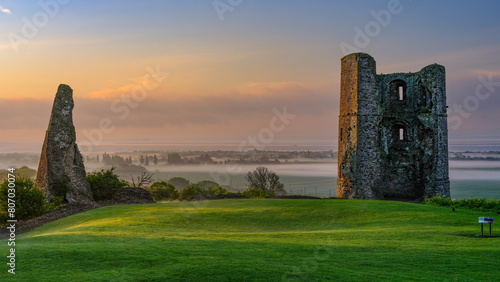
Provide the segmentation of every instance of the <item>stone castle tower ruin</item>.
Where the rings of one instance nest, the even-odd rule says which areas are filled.
[[[437,64],[430,65],[415,73],[400,73],[376,75],[376,62],[369,54],[355,53],[345,56],[341,61],[341,89],[340,102],[337,197],[356,199],[385,199],[389,198],[410,199],[421,199],[425,196],[432,197],[436,195],[450,196],[448,169],[448,143],[445,68]]]

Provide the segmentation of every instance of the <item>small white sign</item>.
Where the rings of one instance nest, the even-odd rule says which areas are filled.
[[[492,223],[494,222],[494,218],[492,217],[479,217],[479,223]]]

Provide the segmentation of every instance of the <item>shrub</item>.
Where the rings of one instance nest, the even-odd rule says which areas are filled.
[[[14,182],[15,186],[15,197],[13,198],[15,201],[15,219],[20,220],[25,220],[37,217],[45,213],[46,211],[46,199],[43,191],[36,187],[33,180],[29,178],[20,177],[16,177]],[[8,216],[7,212],[9,207],[8,196],[9,192],[13,192],[11,188],[9,188],[9,180],[5,180],[0,186],[0,207],[3,219]]]
[[[209,190],[215,186],[220,186],[219,184],[213,181],[208,180],[204,180],[197,183],[195,184],[199,187],[204,190]]]
[[[171,201],[176,199],[180,196],[178,192],[172,184],[162,181],[160,182],[156,182],[151,185],[148,189],[149,192],[151,196],[154,200],[158,202],[159,201],[169,200]]]
[[[205,195],[204,191],[197,186],[193,184],[191,185],[190,185],[181,190],[179,194],[179,199],[182,200],[190,200],[198,196],[203,196]]]
[[[50,212],[56,210],[57,210],[63,207],[65,202],[65,198],[61,196],[62,197],[52,197],[48,203],[46,203],[46,212]]]
[[[451,198],[447,197],[444,198],[439,195],[436,196],[431,198],[425,197],[424,203],[428,205],[440,206],[444,206],[448,207],[453,206],[454,199],[453,201]]]
[[[102,170],[98,172],[96,171],[87,174],[87,179],[90,185],[93,196],[95,201],[111,200],[114,193],[118,190],[128,186],[127,182],[119,179],[117,175],[113,173],[114,167],[106,171]]]
[[[206,194],[215,195],[225,195],[232,193],[226,189],[221,187],[217,185],[214,185],[214,186],[208,189],[204,190]]]
[[[254,198],[266,198],[275,196],[276,195],[272,192],[254,188],[248,188],[241,194],[245,196],[245,197]]]
[[[475,198],[459,200],[459,201],[446,197],[444,198],[439,195],[431,198],[426,197],[424,203],[428,205],[441,206],[459,208],[469,209],[473,210],[490,211],[500,212],[500,200],[491,199],[491,200]]]
[[[174,177],[170,179],[167,182],[171,184],[177,189],[180,191],[181,190],[190,185],[189,181],[187,179],[180,177]]]
[[[217,183],[213,181],[205,180],[199,182],[195,185],[197,186],[202,190],[203,190],[205,194],[214,195],[219,195],[230,194],[231,192],[224,188],[223,188]]]

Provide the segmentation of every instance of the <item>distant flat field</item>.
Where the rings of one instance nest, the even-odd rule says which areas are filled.
[[[500,199],[500,168],[500,162],[462,161],[450,162],[451,194],[452,198],[458,199],[471,198],[493,198]],[[278,174],[288,193],[293,194],[323,197],[336,197],[336,181],[337,163],[321,163],[319,164],[282,164],[266,166]],[[232,166],[219,165],[213,166],[202,166],[172,166],[160,167],[154,176],[156,180],[167,180],[172,177],[179,176],[187,179],[194,183],[204,180],[211,180],[227,186],[231,186],[233,191],[243,191],[247,184],[245,178],[246,173],[255,169],[258,165]],[[124,175],[124,179],[130,176]]]
[[[500,199],[500,181],[488,180],[452,180],[451,183],[451,198],[457,199],[476,198],[474,197],[480,198],[493,199]]]

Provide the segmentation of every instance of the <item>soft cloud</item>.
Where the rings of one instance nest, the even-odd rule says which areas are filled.
[[[11,14],[11,10],[10,9],[4,8],[1,6],[0,7],[0,11],[6,14]]]
[[[149,87],[158,88],[154,84],[160,86],[161,82],[166,79],[166,76],[162,77],[154,77],[154,81],[149,74],[145,75],[128,79],[129,83],[125,85],[113,88],[102,89],[91,92],[88,96],[93,99],[118,99],[124,95],[130,94],[138,87],[143,88],[146,82]],[[156,84],[155,80],[159,80],[160,84]]]
[[[135,78],[133,78],[129,79],[129,83],[125,85],[117,87],[111,88],[100,89],[95,91],[92,91],[88,96],[92,99],[115,99],[120,97],[121,95],[126,94],[130,94],[130,93],[135,87],[140,86],[140,80],[141,80],[143,76]]]
[[[110,119],[115,129],[112,133],[106,134],[106,139],[125,140],[137,137],[155,139],[181,139],[196,141],[212,139],[226,140],[226,137],[244,141],[249,136],[256,136],[260,130],[270,126],[271,119],[275,116],[273,108],[296,116],[277,137],[298,138],[314,138],[329,136],[334,139],[338,112],[338,96],[331,92],[311,89],[288,83],[274,84],[262,85],[257,93],[242,93],[238,91],[217,95],[195,96],[169,95],[160,91],[152,93],[143,101],[131,104],[121,100],[120,92],[127,94],[128,87],[122,87],[85,98],[75,98],[74,121],[79,133],[79,138],[85,138],[84,131],[91,132],[99,128],[100,121]],[[20,129],[45,130],[49,119],[52,100],[41,101],[33,99],[15,100],[3,99],[0,103],[0,118],[4,121],[1,129]],[[258,89],[254,85],[253,90]]]
[[[91,92],[89,95],[90,98],[95,99],[101,99],[118,98],[123,94],[127,94],[131,92],[136,86],[135,84],[129,84],[116,88],[109,88]]]
[[[39,129],[43,128],[46,129],[50,115],[52,101],[47,100],[31,99],[0,99],[0,118],[2,122],[0,125],[0,129],[2,132],[7,129]]]
[[[186,140],[197,141],[232,138],[238,140],[245,140],[250,136],[256,136],[260,130],[269,126],[270,120],[274,117],[273,108],[283,111],[284,107],[288,113],[296,116],[283,132],[276,133],[279,137],[294,139],[336,140],[338,117],[339,89],[338,85],[317,89],[290,82],[262,83],[252,83],[246,84],[231,92],[220,94],[190,95],[172,94],[164,89],[152,90],[144,101],[122,100],[122,94],[130,95],[130,89],[137,85],[138,81],[131,81],[130,85],[98,91],[85,98],[75,98],[74,121],[78,131],[79,138],[85,138],[84,131],[91,132],[97,130],[102,119],[110,120],[115,130],[106,134],[106,140],[129,140],[135,138],[147,138],[153,140]],[[0,130],[30,130],[37,132],[45,130],[49,119],[52,100],[20,99],[0,99]],[[500,96],[495,91],[487,101],[481,101],[478,109],[470,112],[470,116],[463,119],[460,130],[450,131],[450,138],[471,135],[477,136],[496,135],[500,132],[498,105]],[[448,90],[448,105],[452,108],[455,104],[463,105],[466,98],[473,94],[479,81],[473,77],[466,80],[449,81]],[[34,139],[26,134],[26,140]]]
[[[98,125],[98,119],[106,117],[116,120],[117,125],[125,127],[149,127],[156,128],[166,126],[182,127],[188,125],[196,125],[201,126],[209,124],[219,125],[223,127],[228,120],[257,120],[272,116],[272,108],[282,109],[286,107],[288,112],[302,116],[314,116],[319,117],[336,112],[338,96],[331,92],[310,89],[289,83],[270,83],[272,84],[246,86],[239,90],[231,93],[212,95],[174,95],[158,92],[153,92],[143,101],[137,102],[121,100],[121,94],[129,95],[133,84],[114,89],[108,89],[92,93],[89,98],[79,100],[79,111],[89,123],[82,124],[87,127]],[[115,110],[110,108],[113,103]],[[242,92],[244,88],[249,91]],[[123,120],[120,116],[126,116]]]
[[[252,83],[245,83],[241,85],[238,89],[239,92],[250,94],[259,95],[268,95],[275,92],[285,92],[283,91],[292,92],[303,92],[308,90],[303,86],[295,82],[274,82],[268,83],[254,82]]]

